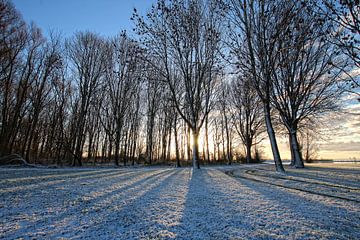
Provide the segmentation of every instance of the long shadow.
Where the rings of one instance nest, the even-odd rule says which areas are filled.
[[[98,191],[102,186],[107,186],[117,182],[132,179],[140,174],[136,172],[124,173],[117,172],[112,174],[108,174],[102,177],[98,176],[92,176],[88,178],[83,176],[82,179],[73,180],[70,185],[69,181],[65,181],[53,182],[48,185],[35,186],[34,188],[20,190],[15,192],[1,193],[2,196],[0,200],[0,206],[3,206],[0,212],[0,218],[3,219],[7,218],[7,219],[22,215],[25,208],[27,213],[29,210],[35,215],[44,210],[44,208],[55,209],[59,207],[58,201],[63,198],[63,195],[67,195],[68,199],[79,197],[79,188],[84,192],[91,192],[92,188]],[[36,210],[33,206],[34,203],[37,207]],[[51,204],[49,199],[55,202]],[[42,195],[42,199],[38,197]],[[86,180],[86,183],[82,182]],[[62,211],[60,207],[59,211]]]
[[[154,172],[156,173],[151,173],[151,175],[146,177],[139,177],[139,180],[135,181],[130,184],[123,184],[119,187],[116,187],[116,189],[111,191],[107,192],[99,197],[96,198],[96,201],[92,201],[91,204],[92,206],[96,206],[96,204],[100,202],[110,198],[116,196],[120,193],[122,193],[130,189],[133,191],[140,190],[142,186],[143,186],[155,179],[170,175],[172,171],[168,170],[164,170],[159,172],[155,171]],[[145,175],[147,173],[142,173],[141,176]]]
[[[280,178],[280,182],[282,182],[277,184],[279,185],[274,185],[273,182],[266,181],[272,177],[263,177],[266,179],[265,182],[258,182],[256,178],[254,180],[246,179],[247,175],[242,178],[240,174],[239,177],[235,178],[238,181],[243,181],[247,183],[252,183],[259,186],[268,186],[282,193],[288,194],[294,197],[298,197],[304,199],[302,201],[311,202],[317,205],[322,206],[323,201],[320,201],[325,198],[327,203],[334,203],[335,200],[337,207],[346,206],[349,204],[356,204],[356,201],[352,201],[352,198],[350,197],[343,199],[335,197],[341,195],[335,194],[332,198],[332,194],[329,194],[329,196],[324,195],[319,192],[319,194],[316,193],[315,190],[320,190],[322,188],[330,192],[331,191],[339,193],[339,191],[342,190],[340,193],[344,193],[349,192],[346,188],[342,189],[330,188],[333,186],[330,186],[319,184],[320,186],[316,189],[310,180],[310,182],[306,182],[306,176],[301,180],[302,182],[290,179]],[[313,188],[309,193],[306,187],[308,183]],[[354,193],[356,191],[354,190],[351,196],[355,198],[358,194]],[[318,200],[310,199],[311,196],[317,198],[321,198]],[[293,186],[291,185],[291,181],[292,182],[298,185]],[[299,187],[302,183],[304,186]],[[275,178],[274,181],[279,180]],[[315,179],[309,178],[313,181]],[[261,177],[259,181],[262,181]],[[290,190],[284,190],[288,188]],[[323,204],[325,206],[329,206],[324,204]],[[299,193],[301,194],[294,194]]]
[[[53,208],[57,205],[58,197],[61,199],[61,196],[65,194],[69,197],[76,197],[79,188],[88,188],[86,189],[97,187],[100,185],[108,184],[113,181],[117,181],[126,177],[135,177],[137,174],[133,172],[127,173],[115,172],[115,173],[104,175],[107,177],[102,177],[102,179],[110,180],[112,181],[103,181],[101,184],[97,182],[95,186],[90,184],[89,180],[93,181],[97,181],[99,180],[99,175],[87,177],[82,175],[82,178],[71,181],[71,186],[68,181],[54,181],[47,185],[45,184],[40,186],[36,185],[32,188],[27,187],[26,189],[15,189],[14,191],[4,192],[0,190],[1,194],[0,203],[1,209],[0,214],[0,218],[2,219],[22,214],[24,209],[28,210],[33,208],[33,201],[36,199],[41,202],[35,202],[34,204],[41,205],[35,211],[40,211],[49,200],[46,200],[46,198],[54,199],[54,205],[50,206],[45,206]],[[80,180],[87,180],[86,185],[82,185],[85,183],[79,183]],[[40,195],[43,198],[39,198]],[[72,184],[74,187],[73,189]]]
[[[309,200],[265,186],[255,186],[245,180],[236,180],[216,170],[202,170],[195,173],[191,179],[181,226],[180,238],[187,239],[276,239],[280,238],[303,239],[312,239],[332,237],[343,238],[341,234],[345,234],[352,229],[353,231],[358,229],[355,222],[351,224],[346,229],[322,222],[322,218],[315,218],[306,208],[310,205],[304,202]],[[338,209],[329,207],[321,203],[316,206],[314,201],[314,210],[323,209],[320,214],[326,217],[326,212],[337,211],[331,215],[336,216],[337,213],[341,213]],[[344,210],[342,214],[346,215],[351,213]],[[269,192],[273,194],[269,198]],[[195,236],[188,233],[194,234],[195,229]],[[343,231],[338,233],[339,230]]]
[[[337,174],[336,178],[335,179],[334,175],[329,175],[328,172],[320,172],[324,169],[318,168],[320,169],[309,169],[312,170],[318,170],[318,172],[298,172],[296,171],[290,172],[290,176],[309,178],[316,180],[326,181],[332,183],[345,185],[350,185],[353,187],[360,187],[360,182],[359,184],[360,176],[359,178],[360,171],[352,173],[341,174],[341,172],[335,172],[334,170],[333,174]]]
[[[150,172],[144,172],[140,173],[139,180],[127,185],[126,184],[118,187],[114,190],[108,192],[97,199],[94,200],[87,203],[85,202],[79,202],[72,206],[71,206],[65,211],[60,214],[52,215],[49,217],[45,217],[39,220],[33,222],[32,226],[28,225],[30,231],[33,226],[45,226],[44,229],[35,229],[45,232],[49,229],[47,229],[49,223],[55,224],[55,227],[57,222],[60,222],[69,217],[73,217],[74,214],[80,214],[79,217],[81,217],[82,211],[85,208],[89,209],[94,206],[99,202],[111,197],[121,192],[124,193],[130,189],[139,188],[148,182],[155,178],[159,177],[163,175],[169,175],[168,171],[162,171],[160,172],[154,171],[155,173],[151,172],[149,176],[142,178],[140,177]],[[8,234],[14,236],[24,231],[24,229],[18,229],[17,231],[11,232]],[[100,215],[95,208],[95,215]],[[97,217],[101,220],[103,218]],[[134,175],[133,178],[137,178]],[[74,226],[69,226],[72,227]]]
[[[254,183],[248,180],[242,179],[235,179],[238,183],[260,194],[262,199],[268,201],[275,206],[277,206],[282,209],[283,214],[291,213],[299,222],[291,228],[294,233],[306,227],[309,231],[318,229],[321,232],[327,234],[332,238],[342,238],[349,233],[355,232],[360,233],[360,228],[359,226],[360,220],[354,222],[345,218],[352,216],[357,212],[347,210],[339,205],[332,206],[324,202],[323,203],[324,197],[321,196],[309,199],[309,194],[299,195],[294,192],[290,192],[280,188],[258,183]],[[320,232],[314,231],[312,233],[308,233],[304,238],[316,238],[318,233]],[[357,234],[356,238],[360,239],[360,234]],[[351,239],[355,235],[350,235]],[[351,218],[356,219],[356,216]]]
[[[184,208],[185,196],[187,192],[188,182],[188,176],[189,169],[176,169],[174,174],[167,178],[162,180],[158,186],[147,192],[131,204],[119,212],[115,213],[117,215],[124,216],[123,219],[126,224],[121,233],[130,232],[129,229],[137,229],[131,231],[131,234],[127,236],[128,238],[149,239],[177,238],[178,232],[178,225]],[[132,216],[127,214],[132,211]],[[134,213],[134,208],[138,208]]]
[[[8,182],[16,182],[36,180],[43,180],[50,179],[56,177],[73,176],[86,174],[97,173],[102,173],[114,171],[118,170],[116,169],[60,169],[19,169],[11,169],[11,171],[6,172],[2,172],[2,179],[0,180],[0,184]]]
[[[99,188],[99,185],[108,185],[113,182],[125,178],[129,178],[134,177],[140,175],[136,171],[132,172],[116,172],[109,174],[104,174],[92,176],[83,176],[72,179],[71,184],[78,188],[71,188],[71,190],[68,186],[70,181],[66,180],[53,181],[39,185],[36,185],[30,189],[27,185],[25,189],[21,189],[21,186],[19,186],[19,189],[11,189],[14,191],[5,191],[7,190],[2,191],[2,199],[5,203],[7,197],[13,198],[15,197],[26,198],[32,197],[31,195],[43,194],[42,190],[46,190],[48,189],[53,190],[58,188],[56,187],[61,187],[62,189],[61,191],[55,192],[60,194],[63,192],[71,193],[71,191],[76,191],[80,188],[90,187],[95,188],[93,187]],[[95,183],[97,185],[91,185]]]
[[[310,170],[325,171],[329,171],[337,173],[345,173],[356,174],[360,173],[360,169],[351,169],[343,168],[339,168],[333,167],[335,168],[328,167],[324,167],[310,166],[306,166],[306,168]]]
[[[209,176],[206,169],[202,169],[200,170],[195,170],[192,175],[189,185],[189,190],[186,197],[185,206],[182,219],[181,220],[178,232],[179,239],[229,239],[232,237],[238,237],[242,235],[234,234],[232,227],[236,225],[236,232],[243,231],[251,227],[240,219],[234,218],[232,216],[234,212],[229,205],[227,199],[226,195],[214,188],[213,184],[208,182]]]
[[[169,170],[155,175],[140,184],[138,183],[137,189],[134,189],[135,195],[127,193],[130,197],[126,200],[126,204],[111,212],[106,212],[101,222],[94,222],[92,225],[86,226],[90,229],[101,232],[107,231],[116,236],[124,238],[126,234],[126,239],[145,238],[151,239],[151,232],[155,232],[157,228],[163,230],[167,228],[165,225],[154,221],[159,212],[150,212],[153,210],[153,204],[156,204],[167,187],[171,186],[172,184],[176,183],[176,178],[179,174],[178,170]],[[85,235],[80,235],[75,237],[89,237],[92,235],[86,236],[86,232]]]
[[[14,193],[19,195],[23,195],[26,191],[32,190],[30,191],[33,192],[39,189],[40,191],[44,190],[49,187],[55,188],[60,187],[61,187],[65,184],[67,184],[70,182],[74,185],[88,185],[91,183],[97,182],[100,178],[102,180],[106,179],[110,179],[120,177],[124,177],[128,175],[134,175],[138,174],[134,171],[128,171],[130,172],[122,171],[114,171],[116,172],[106,173],[102,173],[91,175],[79,176],[68,179],[61,179],[50,181],[42,182],[35,184],[34,183],[26,185],[21,185],[0,190],[0,193],[4,194],[9,193]],[[79,182],[84,182],[80,184]]]
[[[3,189],[9,189],[18,187],[20,185],[25,187],[28,186],[35,186],[40,183],[41,184],[51,183],[52,182],[58,180],[63,180],[63,181],[75,179],[93,178],[114,174],[122,173],[128,171],[120,170],[105,170],[107,171],[102,170],[102,171],[95,170],[93,171],[79,172],[75,172],[68,174],[57,174],[55,173],[51,175],[46,175],[45,179],[41,175],[36,177],[26,178],[20,178],[13,180],[8,180],[6,179],[2,181],[0,181],[0,185],[1,184],[6,186],[2,186]],[[11,186],[14,185],[16,186]]]

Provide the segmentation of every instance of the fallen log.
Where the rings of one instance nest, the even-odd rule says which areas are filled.
[[[18,154],[9,154],[11,155],[7,155],[0,158],[0,165],[19,165],[27,167],[37,167],[36,165],[30,164]]]

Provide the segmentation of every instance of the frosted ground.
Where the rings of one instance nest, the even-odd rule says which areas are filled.
[[[0,239],[34,238],[41,239],[115,239],[287,239],[360,239],[360,165],[344,166],[343,165],[313,165],[306,170],[289,170],[287,175],[280,175],[272,172],[272,166],[266,165],[223,167],[211,167],[192,172],[190,168],[84,169],[18,169],[4,168],[0,169]]]

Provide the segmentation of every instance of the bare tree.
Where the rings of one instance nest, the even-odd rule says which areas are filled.
[[[256,90],[263,104],[263,108],[266,126],[271,145],[275,166],[277,171],[284,172],[284,169],[281,160],[274,129],[271,114],[271,97],[273,89],[272,76],[273,67],[276,62],[278,57],[278,53],[275,47],[277,42],[281,40],[280,34],[283,30],[283,26],[291,17],[284,7],[288,4],[287,1],[279,0],[275,1],[253,0],[246,0],[240,1],[230,0],[228,1],[230,8],[229,15],[231,31],[229,35],[231,51],[237,62],[239,68],[251,74],[252,84]]]
[[[66,70],[62,69],[62,74],[52,81],[52,87],[53,91],[51,100],[49,104],[49,108],[48,115],[49,113],[47,129],[48,131],[46,138],[46,143],[41,147],[47,149],[43,153],[45,158],[53,158],[56,160],[54,162],[59,165],[63,163],[64,158],[68,150],[68,139],[66,139],[66,135],[67,123],[70,117],[68,114],[69,105],[70,105],[71,84],[69,79],[65,78],[65,74]]]
[[[340,47],[345,54],[351,59],[352,59],[355,66],[360,67],[360,3],[355,0],[337,1],[339,0],[320,0],[314,5],[304,2],[303,5],[307,7],[313,8],[316,12],[317,21],[322,25],[325,24],[331,24],[327,32],[332,37],[326,40],[331,42]]]
[[[314,16],[311,11],[307,11],[303,4],[294,1],[285,6],[289,9],[288,13],[293,13],[290,21],[283,25],[284,32],[280,35],[282,40],[277,44],[279,59],[272,72],[274,88],[272,101],[279,113],[282,121],[289,133],[293,158],[292,164],[296,167],[304,167],[297,135],[299,127],[304,121],[308,121],[314,118],[317,118],[327,112],[336,110],[338,100],[342,92],[338,86],[339,72],[334,66],[341,66],[342,61],[337,55],[332,45],[324,40],[327,25],[320,25],[313,21]]]
[[[150,165],[153,162],[154,140],[155,119],[160,107],[159,103],[161,100],[161,93],[163,89],[163,83],[160,81],[158,81],[158,77],[156,69],[152,68],[149,64],[146,71],[146,81],[145,85],[146,97],[147,108],[146,113],[147,118],[146,127],[146,155],[147,161]]]
[[[230,88],[227,83],[223,82],[220,87],[220,91],[221,93],[219,97],[219,106],[221,115],[222,131],[221,129],[222,135],[223,153],[224,157],[222,158],[226,159],[227,162],[230,166],[232,163],[231,140],[230,137],[231,133],[230,132],[230,122],[229,115],[231,106],[229,106],[229,102]]]
[[[191,0],[193,1],[179,0],[170,1],[160,0],[158,2],[147,15],[146,20],[138,15],[135,10],[134,16],[137,26],[137,32],[141,35],[143,43],[147,46],[150,53],[162,63],[155,66],[161,74],[162,78],[166,83],[172,94],[172,101],[179,114],[184,120],[192,131],[193,147],[193,164],[194,168],[199,168],[199,148],[198,143],[199,133],[204,121],[210,110],[213,101],[212,97],[219,69],[218,62],[221,33],[220,29],[222,17],[222,10],[217,1],[209,1]]]
[[[230,104],[232,108],[232,117],[233,125],[239,135],[241,140],[245,147],[246,151],[246,162],[251,163],[253,159],[251,155],[253,146],[261,142],[261,138],[258,136],[265,131],[263,117],[263,112],[262,105],[261,101],[257,95],[256,90],[252,86],[249,76],[240,76],[232,82],[232,90],[231,95]]]
[[[14,115],[15,111],[15,90],[19,80],[16,76],[19,68],[23,66],[21,60],[21,53],[25,51],[26,46],[28,39],[27,27],[20,14],[16,10],[11,2],[3,0],[0,3],[0,80],[0,97],[1,99],[0,104],[1,110],[0,121],[0,155],[10,154],[12,150],[9,147],[10,140],[14,134],[13,133],[13,125],[17,120]]]
[[[24,138],[24,151],[26,151],[25,158],[28,162],[33,149],[36,153],[37,146],[32,149],[34,138],[36,138],[36,134],[39,130],[39,121],[41,121],[41,116],[49,102],[49,96],[52,90],[52,82],[58,79],[61,74],[62,66],[63,61],[60,52],[61,49],[59,37],[53,36],[52,37],[51,41],[45,44],[40,52],[35,66],[34,73],[35,74],[34,79],[33,86],[29,95],[30,105],[29,121],[29,125],[28,130]],[[37,158],[35,152],[33,155]]]
[[[91,106],[91,102],[96,93],[100,88],[105,68],[106,56],[104,49],[105,41],[98,36],[89,32],[81,32],[76,34],[74,38],[68,40],[66,46],[68,50],[68,54],[73,75],[77,90],[77,97],[75,105],[74,120],[74,131],[73,154],[74,158],[72,165],[82,165],[82,157],[85,140],[86,121],[89,116],[89,111]]]
[[[174,113],[174,122],[173,127],[174,131],[175,147],[176,167],[181,167],[180,158],[180,144],[178,138],[178,127],[179,127],[178,123],[178,119],[179,117],[177,112],[176,109],[173,109]]]
[[[14,72],[16,69],[16,62],[17,64],[19,59],[19,55],[23,49],[24,50],[27,39],[27,27],[20,14],[16,10],[11,2],[5,0],[1,0],[0,3],[0,56],[1,63],[0,66],[0,85],[3,91],[4,96],[3,97],[2,105],[6,106],[6,104],[9,100],[5,98],[8,94],[9,88],[11,86],[11,82],[14,77]],[[2,110],[6,113],[6,109]]]
[[[315,160],[318,156],[318,146],[317,142],[316,131],[313,131],[313,129],[306,129],[300,133],[299,140],[300,147],[302,154],[303,160],[308,163],[309,163]]]
[[[1,30],[0,51],[1,58],[0,83],[1,109],[0,154],[8,154],[12,152],[19,153],[28,160],[37,161],[38,157],[48,156],[54,145],[63,146],[54,142],[64,136],[59,132],[64,132],[65,112],[66,100],[57,97],[67,95],[67,87],[60,84],[64,70],[63,57],[61,53],[61,49],[62,45],[60,37],[50,33],[50,41],[43,37],[40,29],[33,24],[29,25],[25,24],[10,2],[6,1],[0,1],[0,26]],[[60,111],[53,111],[53,106],[58,106]],[[59,146],[55,152],[60,154]]]
[[[141,78],[141,64],[140,59],[141,50],[136,42],[128,37],[124,31],[121,34],[110,42],[107,47],[105,88],[102,90],[108,92],[105,99],[106,104],[103,105],[102,118],[104,118],[102,124],[108,134],[114,148],[115,164],[119,166],[122,138],[127,136],[127,133],[126,118],[129,114],[133,102],[137,95]],[[124,165],[126,165],[126,160],[124,157]]]
[[[351,60],[347,66],[337,66],[346,75],[347,89],[350,92],[360,97],[359,91],[360,87],[359,73],[357,71],[360,67],[360,3],[355,0],[337,1],[339,0],[318,0],[310,3],[306,2],[302,3],[315,13],[316,22],[321,25],[329,25],[326,40],[338,48],[338,54],[342,54],[350,60]]]
[[[3,132],[4,136],[4,147],[5,153],[10,153],[14,150],[23,152],[24,154],[26,145],[22,139],[29,129],[25,124],[28,124],[29,104],[29,97],[35,80],[38,76],[36,71],[40,60],[41,50],[44,40],[39,28],[32,24],[29,28],[25,46],[21,54],[21,58],[17,59],[17,64],[13,66],[15,70],[9,78],[11,78],[10,82],[12,82],[12,101],[8,103],[7,114],[9,115],[4,117],[8,119]]]

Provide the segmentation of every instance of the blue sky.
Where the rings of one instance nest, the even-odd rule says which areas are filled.
[[[23,16],[24,20],[29,23],[32,21],[43,30],[46,35],[51,29],[61,33],[66,37],[71,36],[74,32],[88,30],[98,33],[104,36],[114,36],[122,30],[132,31],[133,25],[130,19],[134,6],[138,9],[140,13],[145,13],[156,0],[13,0],[14,5]]]

